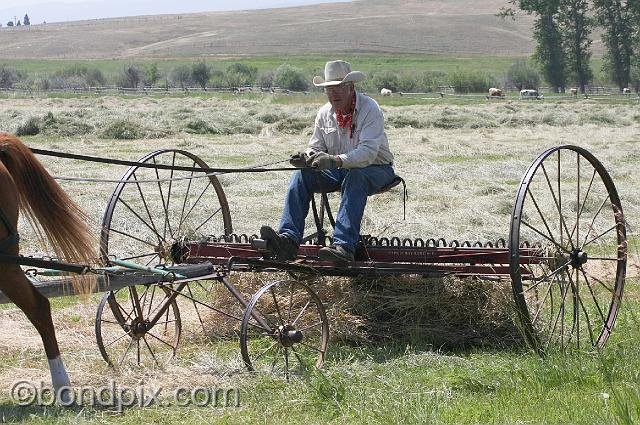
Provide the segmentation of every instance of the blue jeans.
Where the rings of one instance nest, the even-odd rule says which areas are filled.
[[[341,201],[337,215],[333,238],[334,245],[340,245],[354,253],[359,238],[361,223],[368,196],[377,192],[392,181],[395,175],[392,165],[372,165],[363,168],[345,169],[333,169],[320,171],[306,168],[294,172],[285,198],[284,209],[278,233],[286,235],[298,244],[302,241],[305,221],[313,193],[326,192],[341,190]]]

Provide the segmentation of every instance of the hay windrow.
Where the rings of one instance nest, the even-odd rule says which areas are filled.
[[[393,340],[397,342],[416,343],[437,348],[455,349],[476,346],[503,347],[516,345],[522,342],[519,332],[514,323],[514,314],[511,288],[508,282],[494,282],[476,279],[444,278],[424,278],[420,276],[386,277],[373,280],[360,278],[311,278],[307,282],[323,301],[330,322],[330,336],[332,341],[350,344],[366,344]],[[248,298],[262,286],[275,280],[291,280],[284,273],[244,273],[235,275],[232,282]],[[209,335],[213,338],[235,337],[239,326],[237,321],[214,311],[205,320]],[[242,315],[239,305],[223,285],[217,285],[211,294],[213,306],[232,315]],[[302,300],[294,300],[294,304],[300,304]]]

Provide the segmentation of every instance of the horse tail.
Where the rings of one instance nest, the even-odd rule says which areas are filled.
[[[93,263],[97,257],[95,250],[96,243],[89,226],[89,217],[63,190],[37,159],[30,149],[15,136],[5,133],[0,133],[0,160],[11,174],[19,195],[19,208],[26,213],[26,217],[36,232],[39,239],[44,243],[48,240],[56,256],[64,261],[88,265]],[[85,278],[73,279],[75,290],[85,294],[91,291],[95,280],[90,275]]]

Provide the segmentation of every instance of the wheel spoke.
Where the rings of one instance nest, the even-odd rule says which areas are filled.
[[[149,209],[148,205],[140,184],[135,173],[133,171],[132,176],[133,178],[142,202],[152,227],[154,229],[154,233],[159,235],[159,231],[158,231]],[[119,197],[118,200],[119,200],[123,199]]]
[[[277,301],[273,286],[269,288],[269,290],[271,294],[277,314],[280,325],[284,326],[285,325],[281,312],[278,301]]]
[[[607,193],[607,195],[602,201],[602,202],[594,215],[594,216],[590,224],[587,229],[588,229],[585,235],[583,243],[580,249],[583,250],[592,231],[594,227],[595,222],[602,209],[606,203],[609,199],[609,195]]]
[[[534,227],[524,220],[521,220],[521,224],[523,224],[550,242],[556,247],[566,253],[570,253],[571,252],[561,245],[557,244],[554,240],[550,238]]]
[[[162,205],[164,210],[164,226],[163,239],[166,239],[167,233],[167,228],[169,229],[169,233],[172,237],[171,227],[169,223],[169,212],[167,202],[164,196],[160,179],[159,172],[158,168],[154,168],[154,170],[156,177],[158,189],[159,194],[162,201]],[[153,157],[152,160],[155,166],[157,164],[156,157]]]
[[[157,230],[148,223],[135,211],[133,209],[124,199],[120,199],[120,202],[146,227],[157,236],[158,242],[162,242],[163,241],[163,237],[157,232]]]
[[[557,246],[561,246],[561,244],[554,239],[553,233],[550,228],[534,196],[530,189],[531,188],[527,188],[527,192],[529,195],[539,215],[540,216],[547,231],[551,242],[555,244]]]
[[[186,222],[187,219],[196,206],[197,206],[209,187],[210,187],[212,182],[208,181],[207,185],[203,188],[196,200],[192,205],[191,207],[185,216],[183,222]]]
[[[301,310],[294,320],[294,321],[290,324],[295,325],[310,304],[312,300],[308,300],[304,307]]]
[[[194,174],[194,171],[191,171],[189,177],[186,191],[183,202],[182,203],[181,213],[178,226],[177,234],[180,235],[181,233],[184,215],[187,202],[188,201],[192,183]],[[197,162],[193,161],[191,165],[191,167],[195,167]]]
[[[125,232],[121,231],[111,228],[109,228],[109,231],[116,233],[135,240],[152,247],[155,249],[156,245],[153,243],[136,237],[132,235]]]
[[[566,225],[561,209],[561,204],[560,206],[559,201],[560,193],[557,198],[548,176],[544,163],[542,163],[541,167],[545,176],[547,183],[553,198],[554,204],[555,202],[556,209],[559,215],[559,227],[561,239],[560,241],[561,245],[563,243],[562,236],[563,235],[562,231],[563,227],[568,237],[570,234]],[[575,249],[571,240],[569,240],[571,245],[572,249]],[[559,183],[560,174],[558,171],[558,187]]]

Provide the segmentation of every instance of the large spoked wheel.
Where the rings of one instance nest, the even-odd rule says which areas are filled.
[[[329,326],[325,310],[320,299],[311,288],[300,282],[288,280],[272,282],[256,292],[247,306],[242,320],[240,341],[243,361],[249,370],[280,375],[288,379],[293,374],[300,374],[312,367],[321,367],[326,357],[329,338]]]
[[[143,366],[162,367],[174,358],[181,337],[181,320],[177,304],[174,298],[169,298],[171,292],[166,288],[155,285],[132,286],[105,293],[98,307],[95,323],[96,336],[99,349],[105,361],[112,367]]]
[[[222,187],[216,176],[193,170],[146,168],[142,166],[132,166],[126,171],[111,197],[103,218],[100,246],[102,260],[107,264],[110,256],[143,265],[173,264],[171,248],[184,237],[195,240],[210,235],[218,236],[232,234],[232,227],[228,203]],[[169,149],[156,151],[140,159],[141,164],[202,169],[208,165],[197,156],[186,151]]]
[[[529,168],[521,182],[513,211],[510,234],[510,271],[514,295],[524,336],[534,348],[543,353],[555,346],[563,350],[570,348],[602,348],[613,330],[623,291],[627,259],[627,244],[624,215],[615,185],[603,165],[590,153],[582,148],[568,145],[549,149],[539,156]]]

